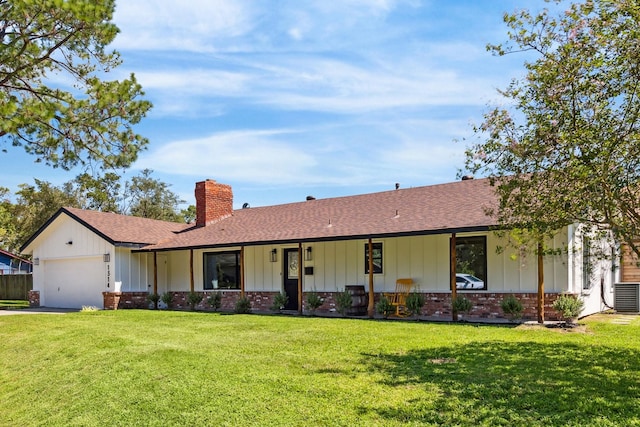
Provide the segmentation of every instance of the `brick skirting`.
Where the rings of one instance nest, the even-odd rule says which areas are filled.
[[[31,290],[28,292],[29,306],[33,308],[38,307],[40,307],[40,292],[38,291]]]
[[[473,307],[470,313],[464,315],[465,319],[478,321],[507,319],[500,306],[503,299],[511,295],[518,299],[525,306],[522,315],[522,320],[537,320],[537,293],[496,293],[474,292],[458,292],[458,295],[469,299],[472,303]],[[451,320],[452,312],[451,295],[447,293],[423,293],[425,297],[425,303],[423,307],[421,317],[437,320]],[[104,292],[104,309],[149,308],[150,304],[147,300],[148,292]],[[219,292],[222,296],[220,311],[234,311],[236,302],[240,296],[240,291],[204,291],[199,293],[203,295],[203,299],[195,308],[201,311],[213,311],[206,299],[215,292]],[[269,312],[273,304],[273,300],[277,292],[245,292],[251,303],[253,312]],[[319,315],[328,315],[336,312],[336,298],[337,292],[316,292],[323,300],[323,304],[314,312]],[[560,316],[553,310],[553,303],[560,294],[548,293],[545,296],[545,320],[560,320]],[[187,299],[188,291],[171,292],[173,298],[171,308],[181,310],[190,309]],[[35,291],[30,291],[30,304],[39,303],[39,293]],[[308,313],[305,293],[303,300],[304,313]],[[382,294],[375,293],[376,304]],[[160,308],[164,305],[160,302]]]

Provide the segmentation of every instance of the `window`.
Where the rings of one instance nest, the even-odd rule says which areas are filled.
[[[373,274],[380,274],[383,272],[383,268],[382,243],[372,243]],[[364,259],[365,263],[365,269],[364,267],[365,274],[369,274],[369,247],[368,242],[365,246],[365,255]]]
[[[214,289],[240,289],[240,252],[204,253],[204,282],[203,289],[207,290]]]
[[[460,290],[472,290],[487,289],[487,272],[486,241],[486,236],[479,236],[475,237],[464,237],[456,239],[456,288]]]

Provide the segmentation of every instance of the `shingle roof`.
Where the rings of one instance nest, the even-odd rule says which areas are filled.
[[[394,190],[384,192],[335,198],[312,200],[296,203],[236,210],[233,215],[205,227],[194,228],[178,234],[170,240],[144,248],[151,250],[165,250],[183,248],[216,247],[250,244],[331,240],[363,237],[377,237],[479,230],[493,226],[497,223],[486,215],[486,208],[494,207],[497,199],[494,190],[486,179],[478,179],[428,186]]]
[[[65,213],[114,244],[139,246],[143,250],[164,250],[261,244],[335,240],[359,238],[395,236],[485,230],[498,224],[486,214],[486,209],[495,207],[497,200],[494,190],[487,179],[475,179],[443,184],[394,190],[369,194],[314,200],[280,205],[234,210],[232,215],[204,227],[196,227],[192,224],[176,223],[66,207],[62,209],[23,246],[23,250],[60,214]]]

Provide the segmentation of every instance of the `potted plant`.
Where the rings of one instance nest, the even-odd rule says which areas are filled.
[[[173,294],[169,292],[164,292],[160,298],[160,299],[165,305],[167,309],[170,309],[172,305],[173,299]]]
[[[160,299],[160,295],[156,293],[152,293],[147,296],[147,301],[152,304],[154,309],[158,309],[158,302]]]
[[[513,295],[509,295],[509,296],[503,299],[501,303],[501,307],[504,313],[512,322],[517,320],[522,317],[522,313],[524,308],[522,303]]]
[[[387,297],[383,296],[382,296],[376,305],[376,311],[383,316],[383,318],[387,319],[391,314],[395,312],[395,308],[391,303]]]
[[[347,291],[343,291],[338,293],[336,297],[336,310],[345,317],[348,311],[351,307],[353,302],[351,293]]]
[[[473,306],[472,302],[467,298],[463,296],[457,296],[453,301],[453,308],[456,313],[463,313],[467,314],[472,310]]]
[[[284,309],[288,302],[289,298],[284,292],[283,292],[276,294],[274,297],[272,306],[269,308],[273,311],[280,312]]]
[[[425,303],[425,298],[424,294],[417,292],[412,292],[407,296],[406,301],[406,307],[409,312],[417,318],[422,314],[422,309]]]
[[[189,304],[191,311],[195,310],[196,306],[203,300],[203,295],[197,292],[190,292],[187,296],[187,303]]]
[[[215,313],[221,306],[222,296],[220,292],[215,292],[208,296],[207,301],[208,304],[213,310]]]
[[[584,301],[577,296],[562,294],[553,302],[553,307],[560,315],[567,325],[575,325],[580,314],[584,306]]]
[[[308,292],[306,299],[306,305],[310,312],[311,312],[311,316],[315,314],[315,310],[321,306],[323,304],[324,300],[319,296],[317,292],[313,291],[309,293]]]

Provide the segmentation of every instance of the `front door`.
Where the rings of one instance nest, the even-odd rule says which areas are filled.
[[[288,301],[285,307],[286,310],[298,310],[298,281],[299,257],[298,249],[284,249],[284,264],[283,268],[284,274],[283,273],[284,281],[284,292],[288,297]]]

